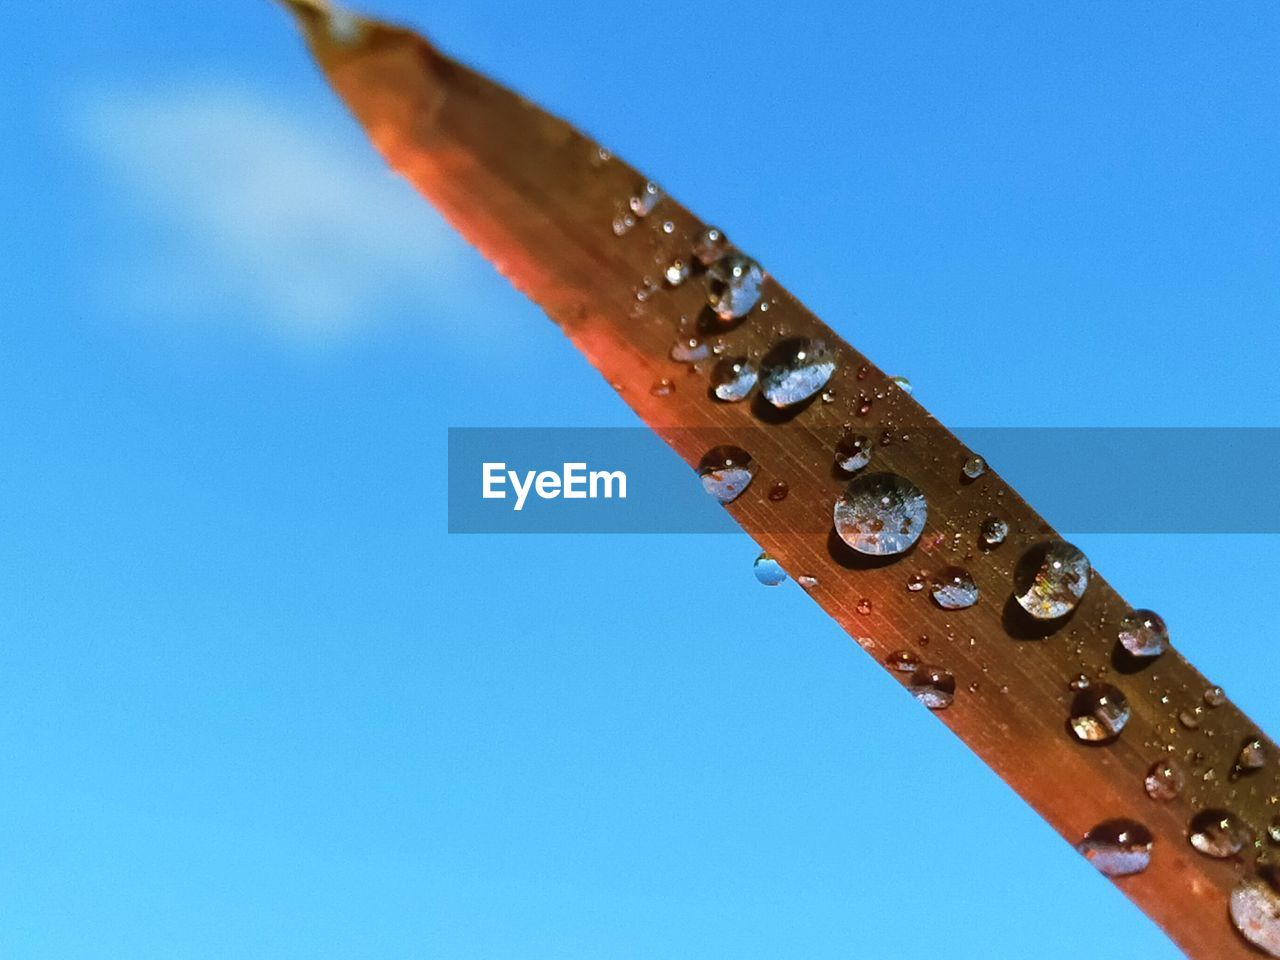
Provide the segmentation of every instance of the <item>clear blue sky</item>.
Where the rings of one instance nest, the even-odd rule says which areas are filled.
[[[0,356],[0,952],[7,958],[784,958],[1077,958],[1083,943],[1105,956],[1176,957],[1153,928],[790,585],[767,591],[752,576],[753,545],[744,537],[450,538],[445,534],[444,425],[632,424],[631,414],[557,332],[384,171],[314,73],[284,17],[266,3],[14,3],[0,37],[5,307]],[[1277,425],[1280,194],[1276,9],[1263,4],[788,4],[727,0],[666,4],[385,0],[379,11],[422,26],[447,48],[578,122],[710,218],[950,424]],[[1130,598],[1164,613],[1178,644],[1265,726],[1280,730],[1273,592],[1280,570],[1275,537],[1080,537],[1096,566]],[[1225,597],[1234,614],[1229,630],[1207,623]]]

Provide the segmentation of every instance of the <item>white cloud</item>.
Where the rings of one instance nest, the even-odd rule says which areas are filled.
[[[354,123],[337,113],[327,118],[285,108],[247,91],[207,86],[176,91],[100,97],[80,113],[80,133],[124,192],[132,250],[126,262],[110,267],[114,298],[123,298],[131,312],[157,313],[180,321],[243,314],[277,332],[308,341],[332,341],[376,320],[385,311],[407,304],[443,316],[463,298],[459,287],[493,284],[478,267],[478,259],[407,184],[392,174],[354,132]]]

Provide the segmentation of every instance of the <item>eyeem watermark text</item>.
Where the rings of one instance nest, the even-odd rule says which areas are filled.
[[[521,512],[531,492],[542,500],[565,499],[627,499],[627,476],[622,470],[588,470],[586,462],[564,462],[560,472],[549,470],[520,472],[508,469],[505,462],[483,462],[482,498],[487,499],[507,499],[510,495],[514,500],[513,510]]]

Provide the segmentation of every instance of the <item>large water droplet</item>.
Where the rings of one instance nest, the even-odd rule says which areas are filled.
[[[1090,571],[1089,561],[1079,549],[1063,541],[1052,541],[1034,546],[1020,560],[1014,574],[1016,600],[1025,611],[1036,619],[1047,620],[1060,618],[1074,610],[1088,586]]]
[[[835,355],[821,339],[793,338],[780,342],[770,349],[761,361],[761,389],[766,399],[777,408],[785,408],[808,400],[824,387],[834,372],[836,364]]]
[[[759,301],[764,280],[764,272],[758,263],[740,252],[733,252],[725,255],[713,263],[706,272],[707,297],[708,303],[720,319],[727,322],[742,318],[754,308]]]
[[[932,588],[932,598],[939,607],[949,610],[965,609],[974,605],[979,599],[979,589],[968,571],[958,566],[952,566],[939,571],[934,578]]]
[[[740,448],[725,445],[713,448],[701,459],[698,470],[704,489],[723,504],[731,502],[739,496],[753,480],[757,467],[750,455]]]
[[[864,468],[870,462],[873,444],[870,438],[861,434],[846,434],[837,443],[835,457],[835,466],[843,472],[852,474]]]
[[[1240,883],[1231,894],[1229,911],[1233,923],[1245,940],[1271,957],[1280,959],[1280,892],[1273,872],[1267,871],[1268,875],[1249,879]]]
[[[1170,759],[1163,759],[1155,762],[1149,769],[1144,781],[1145,792],[1154,800],[1166,802],[1176,799],[1181,793],[1185,785],[1185,774],[1177,763]]]
[[[1156,657],[1168,650],[1169,638],[1166,626],[1161,617],[1149,610],[1140,609],[1129,612],[1121,622],[1119,633],[1119,641],[1130,654],[1139,657]]]
[[[761,553],[754,563],[754,572],[758,581],[766,586],[776,586],[784,583],[788,576],[779,563],[767,553]]]
[[[726,357],[717,362],[710,375],[713,393],[718,399],[728,402],[736,402],[744,400],[755,386],[758,378],[757,370],[746,357]]]
[[[955,679],[949,671],[941,667],[925,665],[918,668],[913,674],[908,684],[910,691],[920,703],[932,710],[941,710],[953,703],[956,685]]]
[[[860,476],[851,481],[835,504],[834,513],[835,529],[843,541],[853,549],[863,554],[883,556],[903,553],[918,541],[927,519],[927,504],[921,491],[903,477],[886,471]]]
[[[1130,710],[1125,697],[1117,688],[1106,683],[1084,689],[1076,695],[1071,704],[1070,727],[1078,740],[1093,743],[1107,743],[1117,738],[1129,720]]]
[[[1144,871],[1149,866],[1154,838],[1148,829],[1136,821],[1121,818],[1104,821],[1089,831],[1077,846],[1078,851],[1102,873],[1113,877],[1130,875]]]
[[[1247,826],[1233,813],[1220,809],[1206,809],[1195,814],[1190,821],[1188,837],[1191,844],[1198,851],[1208,856],[1221,859],[1229,858],[1241,852],[1252,840]]]
[[[709,266],[717,261],[728,252],[729,246],[727,239],[721,231],[714,227],[707,227],[695,242],[693,249],[693,255],[704,266]]]

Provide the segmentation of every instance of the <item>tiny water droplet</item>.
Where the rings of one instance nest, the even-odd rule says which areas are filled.
[[[760,264],[738,251],[724,255],[708,268],[706,275],[707,299],[709,305],[721,320],[726,322],[743,318],[759,301],[765,276]]]
[[[837,533],[848,546],[863,554],[882,556],[902,554],[917,542],[927,520],[927,504],[921,491],[903,477],[892,473],[881,472],[858,476],[850,482],[834,506],[834,522]]]
[[[1178,717],[1179,721],[1184,728],[1192,730],[1197,729],[1200,724],[1202,711],[1200,707],[1190,709],[1184,709],[1179,712]]]
[[[1247,739],[1242,746],[1236,760],[1235,766],[1238,773],[1246,773],[1255,771],[1265,767],[1267,760],[1266,746],[1260,738],[1255,736]]]
[[[907,581],[907,590],[911,592],[919,592],[923,590],[926,584],[926,579],[923,574],[917,573],[910,576]]]
[[[703,266],[709,266],[726,254],[729,248],[727,239],[721,231],[714,227],[707,227],[695,242],[692,253]]]
[[[909,682],[910,691],[920,703],[932,710],[946,709],[953,701],[956,687],[955,679],[952,674],[944,668],[926,665],[918,668],[913,674]]]
[[[1196,850],[1208,856],[1221,859],[1229,858],[1241,852],[1252,840],[1246,825],[1233,813],[1220,809],[1207,809],[1194,814],[1189,825],[1189,841]]]
[[[696,338],[683,338],[676,341],[669,352],[672,360],[683,363],[696,363],[708,359],[710,355],[710,348],[703,340]]]
[[[919,658],[909,650],[898,650],[889,654],[885,661],[886,665],[891,669],[898,672],[914,672],[920,665]]]
[[[868,598],[862,598],[856,603],[855,610],[861,615],[870,615],[873,610],[873,604]]]
[[[661,190],[656,184],[650,182],[645,184],[637,194],[630,199],[629,206],[633,214],[637,217],[642,218],[648,215],[665,196]]]
[[[662,233],[669,235],[674,232],[675,226],[673,222],[669,220],[663,222],[662,227]]]
[[[967,479],[971,480],[975,480],[981,477],[986,472],[987,466],[986,462],[981,456],[972,456],[962,465],[962,472]]]
[[[787,498],[789,491],[788,484],[784,481],[777,481],[770,489],[768,493],[768,500],[775,502],[781,502]]]
[[[618,215],[614,219],[612,225],[613,232],[616,236],[620,237],[626,234],[634,227],[636,220],[631,213]]]
[[[1216,708],[1225,704],[1228,699],[1223,689],[1219,686],[1212,686],[1205,691],[1203,695],[1203,699],[1206,705],[1212,708]]]
[[[1271,821],[1267,829],[1267,833],[1269,841],[1274,844],[1280,845],[1280,816],[1276,816]]]
[[[1106,684],[1100,684],[1086,689],[1077,694],[1071,703],[1070,718],[1070,728],[1079,741],[1093,743],[1107,743],[1116,740],[1129,720],[1130,710],[1125,697],[1116,687]]]
[[[787,579],[787,575],[778,562],[767,553],[761,553],[754,563],[754,572],[758,581],[766,586],[778,586]]]
[[[680,286],[688,278],[690,270],[688,263],[681,259],[675,259],[664,269],[664,278],[669,286],[674,287]]]
[[[834,352],[829,349],[824,341],[805,338],[794,338],[780,341],[768,351],[761,362],[761,390],[766,399],[777,408],[785,408],[807,400],[823,388],[834,372],[836,364]]]
[[[979,599],[979,589],[968,571],[958,566],[952,566],[939,571],[934,577],[931,594],[934,601],[941,609],[952,610],[964,609],[974,605]]]
[[[1280,958],[1280,887],[1273,872],[1269,874],[1244,880],[1234,888],[1230,898],[1229,912],[1234,925],[1244,939],[1272,958]]]
[[[829,389],[822,391],[821,398],[822,402],[827,403],[832,403],[836,398],[836,394],[834,390]]]
[[[913,388],[909,379],[903,376],[893,376],[888,379],[901,390],[908,395],[912,394]],[[866,367],[860,371],[859,379],[864,379]]]
[[[675,390],[675,386],[672,380],[668,378],[662,378],[654,383],[650,389],[650,393],[656,397],[665,397],[671,395]]]
[[[1147,658],[1159,656],[1168,649],[1169,637],[1167,628],[1161,617],[1150,610],[1140,609],[1129,612],[1121,621],[1119,633],[1119,642],[1133,656]]]
[[[701,459],[698,470],[704,489],[722,503],[730,503],[742,493],[752,481],[757,468],[750,455],[740,448],[725,445],[713,448]]]
[[[1070,689],[1078,691],[1088,688],[1091,684],[1090,679],[1083,673],[1078,675],[1070,681],[1068,685]]]
[[[1186,782],[1185,774],[1180,766],[1171,759],[1162,759],[1155,762],[1149,769],[1144,781],[1145,791],[1151,799],[1163,802],[1174,800],[1181,794]]]
[[[1004,542],[1008,533],[1008,524],[1002,519],[991,515],[984,522],[981,529],[981,537],[984,543],[989,546],[996,546]]]
[[[736,402],[744,400],[755,386],[759,375],[754,365],[745,357],[726,357],[718,361],[712,370],[710,378],[714,395],[720,400],[728,402]]]
[[[796,578],[798,584],[803,588],[807,590],[811,590],[818,585],[818,579],[811,575],[801,575]]]
[[[1141,872],[1149,866],[1154,838],[1150,831],[1143,825],[1134,820],[1119,818],[1104,821],[1089,831],[1077,846],[1077,850],[1103,874],[1114,877],[1130,875]]]
[[[841,437],[836,446],[835,467],[846,473],[852,474],[864,468],[870,462],[873,444],[870,438],[862,434],[848,434]]]
[[[1088,586],[1090,571],[1089,561],[1078,548],[1064,541],[1050,541],[1031,548],[1020,560],[1014,574],[1016,600],[1023,609],[1034,618],[1044,620],[1059,619],[1074,610]]]

